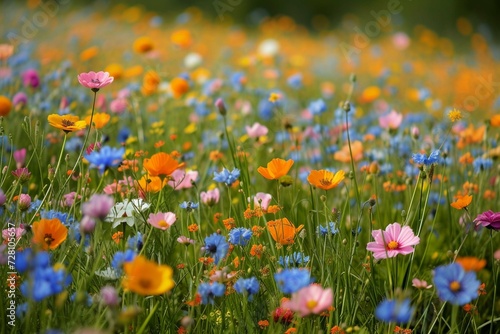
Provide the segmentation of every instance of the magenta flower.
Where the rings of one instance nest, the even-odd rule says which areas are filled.
[[[476,226],[482,225],[484,227],[495,230],[496,231],[500,230],[500,212],[494,212],[490,210],[487,211],[482,213],[477,216],[474,221],[476,224]]]
[[[29,168],[23,167],[21,168],[19,168],[11,172],[14,177],[21,183],[25,183],[26,182],[30,179],[31,175],[31,174],[28,169]]]
[[[310,314],[318,314],[329,309],[333,302],[333,292],[331,288],[323,289],[319,284],[312,284],[301,289],[297,292],[293,294],[291,299],[282,303],[281,307],[298,313],[302,318]]]
[[[379,118],[379,124],[381,128],[388,129],[397,129],[400,125],[401,124],[403,119],[403,115],[393,110],[389,113],[384,115]]]
[[[27,151],[26,148],[22,148],[13,152],[13,157],[16,163],[16,168],[22,168],[24,165],[26,159],[26,155]]]
[[[170,176],[170,181],[168,181],[168,185],[177,190],[184,189],[192,188],[193,187],[193,183],[197,180],[198,176],[198,172],[196,171],[187,171],[187,172],[183,170],[177,169]]]
[[[176,220],[176,216],[174,213],[170,212],[162,213],[161,212],[155,214],[151,213],[147,221],[150,224],[154,227],[162,230],[166,230],[167,229],[174,224]]]
[[[267,210],[272,199],[272,196],[269,194],[261,192],[259,192],[255,195],[254,199],[254,203],[256,207],[259,206],[263,211],[267,211]]]
[[[201,202],[211,207],[212,206],[218,203],[220,198],[220,192],[218,188],[215,188],[215,189],[200,193]]]
[[[376,241],[367,243],[367,250],[374,252],[374,259],[392,258],[399,254],[406,255],[414,252],[413,246],[417,245],[420,241],[419,237],[415,236],[411,228],[407,226],[402,227],[399,223],[388,224],[385,231],[379,230],[373,230],[372,235],[375,240]]]
[[[0,191],[0,206],[3,206],[5,203],[7,198],[5,194],[1,188]]]
[[[26,87],[37,88],[40,84],[40,80],[38,72],[34,69],[29,69],[25,71],[24,71],[21,76],[22,76],[23,85]]]
[[[102,219],[106,218],[114,204],[114,200],[112,197],[105,195],[94,194],[87,202],[82,205],[82,211],[84,215],[93,218],[97,218]]]
[[[265,126],[261,124],[256,122],[251,127],[249,126],[245,126],[246,131],[248,136],[251,138],[256,138],[267,135],[268,131],[268,128]]]
[[[107,72],[100,71],[98,72],[91,71],[87,73],[82,73],[78,75],[78,80],[81,85],[90,89],[95,92],[113,82],[114,78]]]

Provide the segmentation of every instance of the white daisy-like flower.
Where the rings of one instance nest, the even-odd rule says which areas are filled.
[[[122,202],[119,202],[115,204],[106,218],[105,221],[113,223],[113,228],[118,227],[121,223],[125,223],[130,226],[134,225],[136,217],[135,218],[134,213],[139,213],[149,208],[150,204],[145,202],[141,199],[135,199],[129,200],[127,199]]]

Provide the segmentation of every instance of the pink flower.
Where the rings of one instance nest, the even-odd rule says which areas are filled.
[[[11,172],[14,177],[21,183],[23,183],[29,180],[31,176],[31,174],[28,169],[29,168],[23,167],[21,168],[19,168]]]
[[[301,289],[292,295],[292,297],[289,301],[285,301],[281,306],[282,308],[291,310],[297,312],[302,318],[310,314],[318,314],[329,309],[333,302],[333,292],[331,288],[323,289],[319,284],[312,284]]]
[[[167,182],[170,186],[177,190],[183,189],[187,189],[192,187],[194,182],[197,180],[198,176],[198,172],[196,171],[187,171],[187,172],[183,170],[177,169],[170,176],[171,180]]]
[[[161,212],[155,214],[151,213],[147,221],[150,224],[154,227],[162,230],[166,230],[167,229],[174,224],[176,220],[176,216],[174,213],[170,212],[162,213]]]
[[[18,200],[18,207],[21,211],[25,211],[26,210],[30,207],[31,203],[31,199],[30,195],[26,194],[20,194]]]
[[[254,202],[255,206],[260,206],[263,211],[267,211],[267,210],[272,199],[272,196],[269,194],[261,192],[260,192],[256,194],[254,198]]]
[[[22,77],[23,85],[26,87],[37,88],[40,84],[40,79],[38,73],[35,69],[28,69],[22,73]]]
[[[124,98],[117,98],[119,99],[112,100],[110,103],[110,111],[117,114],[121,114],[127,110],[128,104],[127,100]]]
[[[246,131],[248,136],[251,138],[256,138],[267,135],[268,131],[268,128],[265,126],[257,122],[250,127],[249,126],[245,126]]]
[[[93,218],[97,218],[102,219],[106,218],[114,204],[114,200],[111,196],[95,194],[87,202],[82,205],[82,211],[84,215]]]
[[[26,158],[27,149],[23,148],[13,152],[13,157],[16,163],[16,168],[22,168],[24,165]]]
[[[412,281],[412,286],[418,289],[428,289],[432,288],[432,285],[428,285],[426,281],[425,280],[421,280],[417,278],[414,278]]]
[[[191,244],[194,244],[195,242],[196,241],[185,236],[181,236],[177,238],[177,242],[178,242],[187,246]]]
[[[20,227],[16,228],[15,229],[15,234],[16,240],[20,239],[26,232],[27,231],[23,228]],[[5,230],[2,230],[2,237],[3,239],[8,241],[12,236],[8,234],[12,233],[12,230],[7,229],[3,229]]]
[[[210,280],[213,282],[218,282],[223,283],[230,280],[234,277],[236,276],[236,272],[229,272],[229,268],[225,267],[221,269],[223,270],[217,270],[210,276]]]
[[[218,188],[216,188],[212,190],[208,190],[207,192],[201,192],[200,194],[201,202],[211,207],[212,206],[218,203],[220,198],[220,192]]]
[[[94,218],[88,216],[84,216],[81,221],[80,224],[80,231],[84,234],[90,234],[94,232],[96,226],[96,222],[94,219]]]
[[[82,73],[78,75],[78,80],[81,85],[90,89],[95,92],[113,82],[114,78],[110,76],[111,75],[107,72],[100,71],[98,72],[91,71],[87,73]]]
[[[415,236],[411,228],[407,226],[402,227],[399,223],[388,224],[385,231],[377,230],[372,231],[372,235],[375,240],[376,241],[367,243],[367,250],[374,252],[374,258],[379,259],[395,257],[399,254],[406,255],[414,252],[413,246],[417,245],[420,241],[419,237]]]
[[[500,212],[493,212],[492,210],[488,210],[488,211],[482,213],[477,216],[474,221],[476,224],[476,226],[482,225],[484,227],[498,231],[500,230]]]
[[[61,204],[62,206],[71,207],[74,203],[76,198],[77,199],[81,199],[81,195],[79,195],[75,192],[70,192],[70,193],[63,195],[63,201],[62,199]]]
[[[7,198],[5,194],[1,188],[0,191],[0,206],[3,206],[5,203]]]
[[[382,116],[380,116],[379,120],[379,124],[381,128],[388,129],[397,129],[400,125],[403,119],[403,115],[393,110],[391,112]]]

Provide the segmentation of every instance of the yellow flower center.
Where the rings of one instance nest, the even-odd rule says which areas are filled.
[[[393,250],[398,248],[399,244],[397,241],[390,241],[387,245],[387,249],[389,250]]]
[[[459,291],[461,287],[461,284],[457,281],[452,281],[449,286],[452,291],[455,292]]]
[[[310,300],[308,301],[307,301],[306,305],[308,309],[312,310],[318,303],[316,300]]]
[[[167,227],[169,226],[167,222],[164,220],[160,220],[162,221],[158,222],[158,226],[163,227]]]
[[[51,237],[53,236],[50,234],[45,234],[44,240],[46,244],[50,246],[51,244],[55,239]]]
[[[67,127],[74,126],[75,124],[75,123],[67,119],[63,119],[62,122],[63,127]]]

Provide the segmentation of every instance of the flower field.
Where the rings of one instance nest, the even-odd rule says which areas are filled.
[[[11,7],[0,30],[0,215],[3,242],[0,246],[0,275],[2,279],[2,333],[488,333],[500,333],[500,236],[500,146],[499,45],[463,17],[458,20],[452,36],[442,36],[421,25],[407,32],[394,24],[374,36],[351,27],[362,22],[346,20],[338,29],[309,31],[286,16],[265,19],[253,27],[242,27],[229,22],[208,20],[199,9],[191,8],[170,19],[134,6],[115,5],[106,13],[87,7],[76,10],[43,6],[29,0],[30,8]]]

